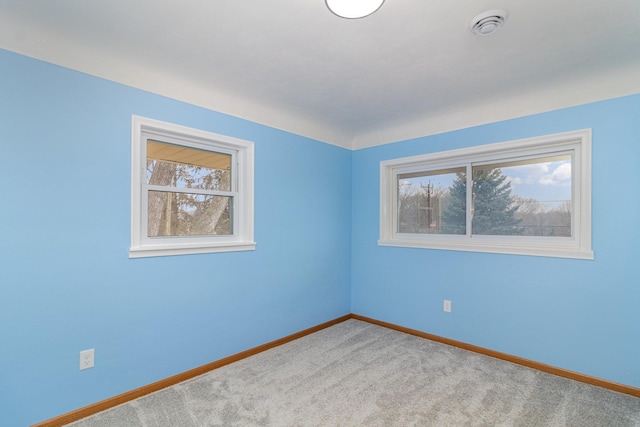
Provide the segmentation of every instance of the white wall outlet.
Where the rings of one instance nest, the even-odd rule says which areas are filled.
[[[443,310],[446,312],[451,312],[452,308],[451,307],[451,301],[449,300],[444,300]]]
[[[94,349],[87,349],[89,350],[80,351],[80,356],[79,369],[82,370],[95,367],[94,366]]]

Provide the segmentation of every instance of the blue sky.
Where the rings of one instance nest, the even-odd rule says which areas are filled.
[[[512,194],[525,198],[532,198],[544,202],[548,202],[552,205],[571,200],[571,164],[570,160],[559,161],[540,163],[503,168],[502,171],[508,178],[511,182],[512,188]]]

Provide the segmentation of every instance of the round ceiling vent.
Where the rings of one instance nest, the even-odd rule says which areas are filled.
[[[470,27],[472,32],[477,35],[487,35],[492,33],[503,25],[508,16],[508,11],[501,9],[487,11],[476,16],[471,22]]]

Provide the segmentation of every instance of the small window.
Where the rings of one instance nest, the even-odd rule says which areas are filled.
[[[133,129],[132,152],[132,229],[130,257],[141,257],[227,251],[250,250],[256,248],[253,239],[253,143],[145,118],[134,116],[132,122]]]
[[[591,130],[586,130],[517,141],[513,141],[381,162],[381,218],[380,245],[414,247],[592,259],[591,240],[591,175]]]

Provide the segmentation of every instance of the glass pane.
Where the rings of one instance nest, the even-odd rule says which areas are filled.
[[[398,174],[397,180],[398,232],[403,233],[442,234],[466,234],[466,168],[453,168],[444,170],[428,171],[402,174]]]
[[[222,191],[231,191],[231,155],[169,144],[147,140],[147,184],[185,188],[192,188]]]
[[[557,156],[525,160],[473,167],[473,176],[474,180],[473,191],[474,208],[472,224],[472,233],[482,235],[563,236],[571,236],[572,176],[570,155]]]
[[[148,198],[148,237],[167,236],[232,235],[232,197],[169,192],[149,191]]]

